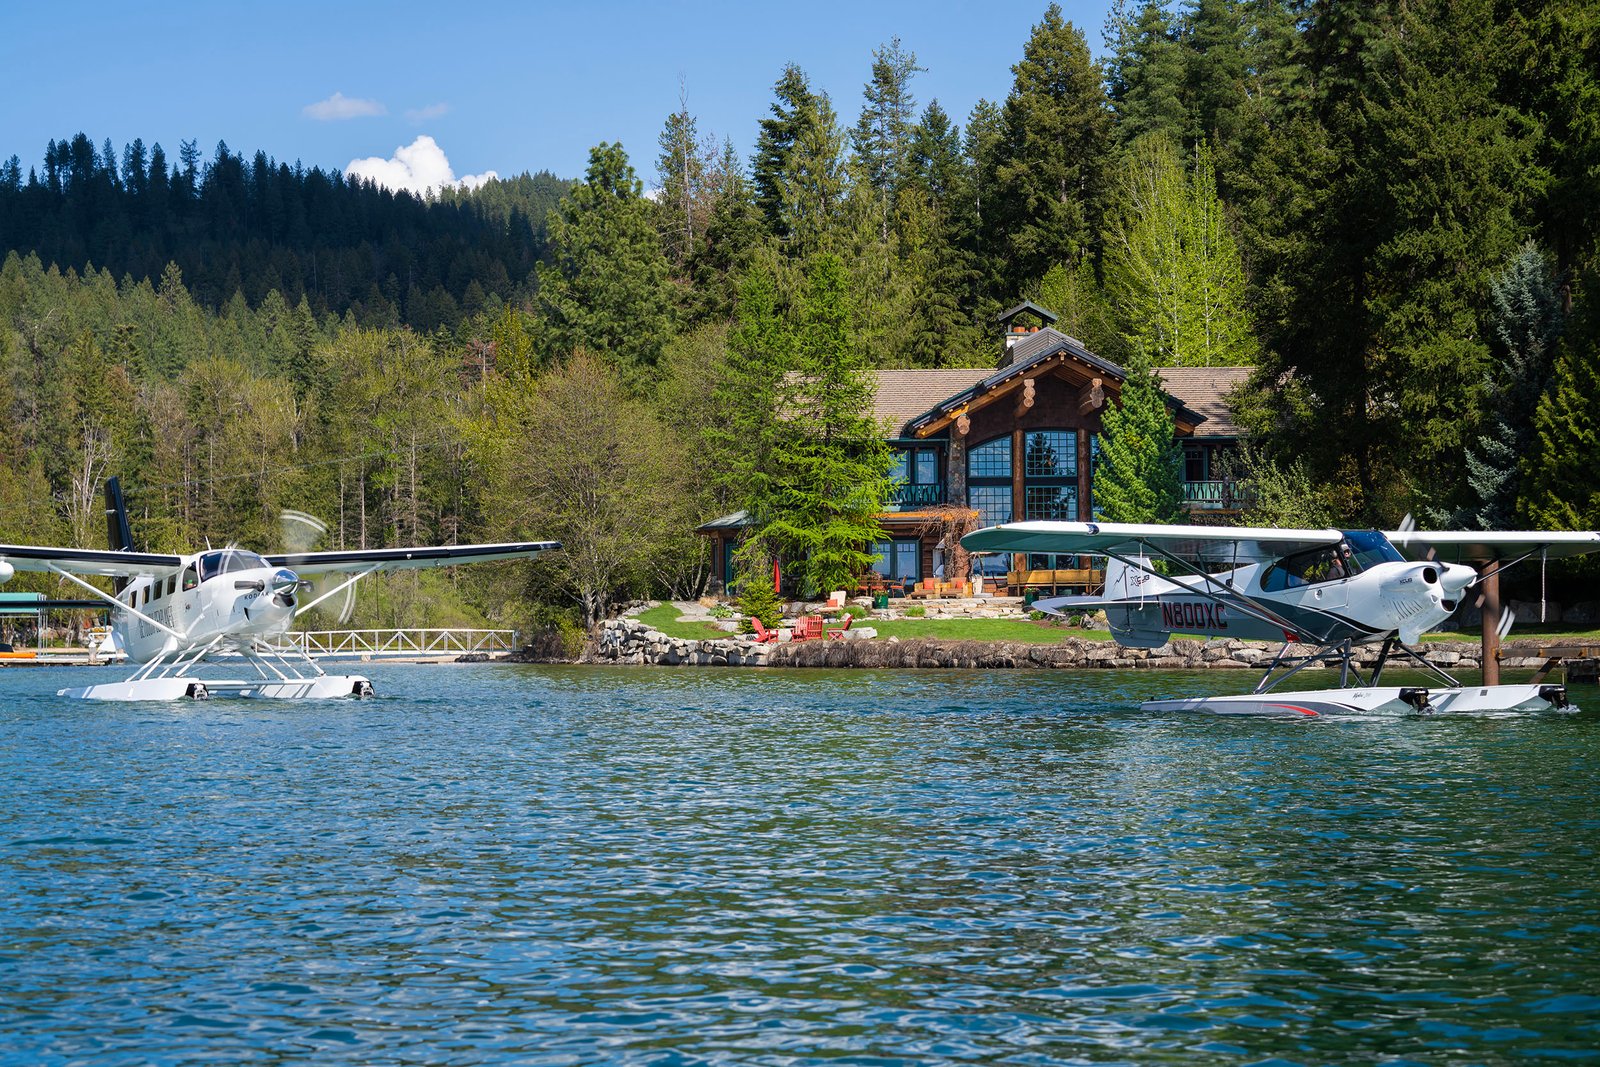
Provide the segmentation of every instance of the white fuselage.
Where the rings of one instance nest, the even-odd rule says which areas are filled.
[[[230,647],[286,632],[295,615],[295,591],[299,579],[285,568],[274,567],[252,553],[231,550],[200,553],[185,558],[181,572],[160,577],[135,577],[116,597],[133,610],[113,613],[113,641],[132,661],[143,662],[203,647],[221,638]]]
[[[1154,647],[1176,632],[1265,640],[1291,640],[1333,643],[1349,640],[1359,645],[1397,635],[1404,644],[1415,644],[1423,633],[1448,619],[1477,575],[1470,566],[1396,559],[1356,562],[1336,546],[1322,559],[1303,553],[1296,568],[1294,557],[1272,563],[1249,564],[1205,578],[1191,575],[1166,579],[1134,567],[1114,565],[1107,569],[1107,594],[1127,604],[1106,609],[1114,633],[1121,643]]]

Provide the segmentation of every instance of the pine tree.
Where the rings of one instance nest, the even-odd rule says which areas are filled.
[[[697,239],[704,240],[706,205],[705,177],[706,173],[705,146],[700,143],[695,117],[688,111],[686,98],[681,92],[679,108],[669,115],[659,137],[660,153],[657,164],[660,192],[658,204],[662,221],[661,230],[664,250],[676,273],[681,276],[697,248]]]
[[[1164,0],[1147,0],[1125,27],[1118,27],[1109,43],[1112,53],[1107,70],[1108,93],[1117,118],[1116,133],[1119,142],[1126,144],[1144,134],[1155,133],[1179,143],[1188,135],[1189,125],[1184,89],[1185,66],[1183,49],[1177,38],[1177,30]]]
[[[667,268],[641,187],[620,143],[592,147],[585,181],[573,189],[549,217],[551,264],[539,263],[540,300],[547,316],[551,343],[562,353],[585,347],[620,366],[650,365],[656,361],[670,329],[671,312],[666,285]]]
[[[849,188],[843,152],[844,136],[826,95],[814,97],[810,106],[799,115],[794,142],[786,155],[784,168],[778,179],[780,232],[788,255],[801,263],[834,248],[846,224],[844,208]]]
[[[813,120],[818,98],[812,93],[806,76],[799,66],[791,63],[786,66],[774,89],[776,99],[770,107],[770,117],[761,120],[752,167],[752,180],[755,204],[766,220],[769,232],[780,238],[788,235],[783,209],[785,200],[782,186],[789,171],[789,157],[804,128]]]

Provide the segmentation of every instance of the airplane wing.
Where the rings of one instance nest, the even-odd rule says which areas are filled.
[[[165,575],[181,569],[183,557],[177,555],[124,551],[96,550],[0,544],[0,561],[19,571],[51,572],[53,568],[77,574],[116,577],[130,577]]]
[[[371,569],[386,570],[412,569],[457,564],[533,558],[544,552],[560,549],[560,543],[547,541],[488,544],[313,552],[270,555],[264,556],[270,565],[291,567],[299,575],[327,573],[355,573]]]
[[[1444,562],[1468,563],[1542,556],[1549,559],[1566,558],[1600,551],[1600,533],[1589,531],[1398,531],[1385,534],[1398,550],[1409,559],[1437,559]]]
[[[1154,550],[1192,561],[1253,563],[1270,561],[1306,549],[1338,543],[1344,535],[1339,530],[1280,529],[1178,525],[1030,521],[1003,524],[976,531],[962,538],[963,547],[972,552],[1002,551],[1031,553],[1137,555]]]

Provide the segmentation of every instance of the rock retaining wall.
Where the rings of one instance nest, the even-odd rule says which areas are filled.
[[[1154,650],[1123,648],[1110,641],[1065,637],[1060,644],[940,640],[931,638],[845,641],[817,640],[765,645],[735,638],[698,640],[672,638],[630,618],[609,620],[583,660],[591,663],[712,666],[763,666],[857,668],[1188,669],[1260,669],[1276,652],[1279,645],[1233,639],[1174,640]],[[1478,670],[1480,649],[1476,643],[1456,642],[1429,645],[1430,659],[1448,670]],[[1530,669],[1543,665],[1535,643],[1515,642],[1504,645],[1501,666],[1506,669]],[[1358,650],[1358,664],[1369,669],[1378,658],[1376,645]],[[1391,656],[1390,665],[1401,670],[1408,662],[1403,656]]]

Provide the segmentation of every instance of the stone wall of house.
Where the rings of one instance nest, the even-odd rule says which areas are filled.
[[[1123,648],[1110,641],[1068,637],[1058,644],[938,640],[929,638],[902,640],[815,640],[764,645],[738,638],[694,640],[672,638],[631,618],[609,620],[583,659],[590,663],[677,666],[748,666],[848,668],[1071,669],[1262,669],[1277,651],[1278,644],[1230,639],[1174,640],[1156,649]],[[1454,642],[1429,645],[1430,659],[1447,670],[1475,671],[1480,667],[1478,643]],[[1503,648],[1503,669],[1533,669],[1543,664],[1536,642],[1508,642]],[[1367,670],[1377,661],[1377,647],[1358,649],[1358,663]],[[1406,659],[1396,656],[1389,661],[1395,669],[1405,669]]]

